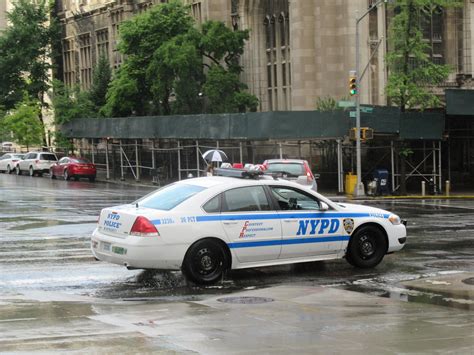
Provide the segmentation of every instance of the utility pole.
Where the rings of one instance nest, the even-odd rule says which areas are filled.
[[[360,75],[360,44],[359,23],[374,9],[379,5],[383,3],[387,3],[389,0],[379,0],[374,2],[362,16],[358,17],[356,12],[356,32],[355,36],[356,54],[356,86],[357,88],[356,101],[356,166],[357,182],[354,191],[354,197],[361,197],[365,196],[364,185],[362,184],[361,177],[362,172],[361,167],[361,150],[360,117],[360,96],[361,92],[360,88],[361,80],[365,72]]]

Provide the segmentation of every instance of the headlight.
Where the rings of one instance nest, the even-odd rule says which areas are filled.
[[[394,214],[391,214],[388,218],[388,219],[393,225],[397,225],[401,224],[401,220],[399,216]]]

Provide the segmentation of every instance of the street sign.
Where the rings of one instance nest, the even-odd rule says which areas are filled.
[[[356,118],[356,111],[350,111],[349,114],[350,114],[350,118]]]
[[[355,107],[356,105],[356,103],[352,101],[338,101],[338,107],[345,108],[351,107]]]
[[[364,113],[373,113],[373,107],[363,106],[361,106],[360,109],[361,112]]]

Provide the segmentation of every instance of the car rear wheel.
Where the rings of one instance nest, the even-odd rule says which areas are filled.
[[[22,173],[19,166],[18,165],[15,169],[16,173],[16,175],[21,175]]]
[[[199,241],[192,245],[188,251],[184,260],[182,269],[184,274],[191,280],[199,284],[213,284],[222,278],[228,264],[227,255],[223,247],[218,243],[214,241],[205,239]]]
[[[66,168],[64,171],[64,179],[66,180],[70,180],[71,177],[70,177],[68,172]]]
[[[379,228],[372,226],[363,226],[353,234],[349,243],[346,255],[346,260],[353,266],[361,268],[373,268],[381,262],[388,248],[387,241],[383,233]]]
[[[97,177],[89,177],[89,181],[92,182],[94,182],[96,178]]]
[[[7,169],[6,172],[7,174],[11,174],[12,173],[12,169],[11,169],[10,165],[7,165]]]
[[[35,173],[33,168],[31,165],[29,168],[29,176],[32,177],[33,177]]]
[[[52,179],[56,179],[56,176],[54,174],[53,169],[50,169],[50,178]]]

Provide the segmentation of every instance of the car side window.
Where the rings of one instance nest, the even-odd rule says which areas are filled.
[[[226,191],[223,196],[224,196],[222,210],[224,212],[253,211],[266,211],[271,210],[271,208],[263,187],[261,186],[253,186],[247,187],[238,188]]]
[[[280,186],[271,186],[270,188],[273,196],[275,197],[281,210],[320,210],[320,204],[319,200],[315,197],[309,194],[297,189],[288,187]]]
[[[220,211],[220,196],[222,195],[218,195],[210,200],[206,203],[203,206],[204,211],[208,213],[219,213]]]

